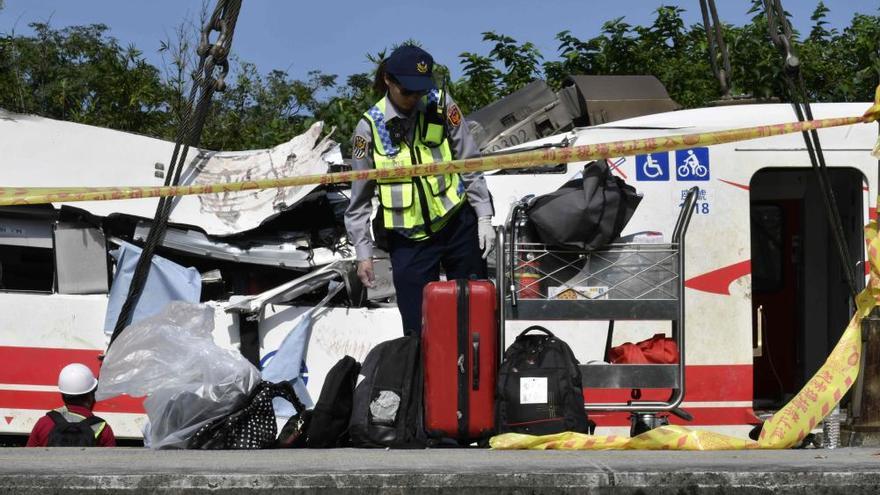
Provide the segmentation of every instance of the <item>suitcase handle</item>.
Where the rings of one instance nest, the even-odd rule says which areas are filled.
[[[534,325],[527,328],[521,332],[517,338],[525,336],[529,332],[533,330],[539,331],[544,333],[551,337],[556,337],[553,333],[544,327],[538,325]]]
[[[479,365],[480,333],[474,332],[472,336],[472,390],[479,390]]]

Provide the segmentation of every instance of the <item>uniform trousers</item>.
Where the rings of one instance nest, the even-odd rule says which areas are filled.
[[[404,334],[420,336],[422,325],[422,311],[423,289],[429,282],[439,280],[441,265],[445,273],[447,280],[476,278],[481,280],[487,278],[487,268],[479,246],[477,219],[475,212],[471,206],[465,202],[442,229],[424,240],[415,241],[393,231],[388,230],[388,241],[392,271],[398,306],[402,318]]]

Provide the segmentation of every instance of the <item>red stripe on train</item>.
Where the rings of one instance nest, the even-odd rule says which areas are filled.
[[[57,385],[58,376],[62,368],[68,364],[78,362],[86,365],[97,375],[100,365],[97,358],[103,351],[88,349],[42,348],[28,347],[12,347],[0,346],[0,362],[5,363],[0,369],[0,383],[23,385]]]
[[[686,280],[684,285],[688,288],[721,295],[730,295],[729,286],[736,280],[751,273],[751,264],[750,260],[745,260],[734,264],[711,271],[691,278]]]
[[[21,409],[31,409],[45,411],[62,406],[61,395],[56,392],[18,391],[0,390],[0,408]],[[144,414],[143,399],[123,396],[97,402],[94,412],[129,413]]]
[[[753,393],[752,365],[690,365],[685,367],[685,400],[690,402],[751,401]],[[584,395],[587,402],[625,402],[632,399],[632,389],[586,389]],[[641,389],[641,400],[664,401],[670,397],[671,389]]]
[[[75,362],[85,364],[98,376],[100,362],[97,358],[102,352],[101,350],[52,348],[18,347],[0,346],[0,361],[5,363],[0,369],[0,384],[56,386],[59,372],[66,365]],[[59,392],[16,390],[0,390],[0,408],[48,410],[62,405]],[[98,412],[129,413],[144,413],[142,398],[133,398],[124,396],[98,402],[95,409]]]
[[[0,361],[7,365],[0,367],[0,383],[20,385],[56,385],[58,374],[63,366],[72,362],[82,362],[97,373],[99,366],[98,357],[100,350],[18,347],[0,347]],[[686,390],[685,401],[692,402],[752,401],[752,368],[751,364],[738,365],[686,365]],[[0,408],[31,409],[46,410],[60,406],[60,397],[54,392],[18,391],[0,391]],[[143,413],[142,399],[123,397],[100,402],[97,407],[98,411],[129,413]],[[625,402],[631,399],[631,389],[589,389],[585,391],[586,402]],[[671,391],[661,389],[642,389],[641,400],[667,400]]]
[[[674,415],[669,414],[669,423],[685,426],[738,425],[744,425],[757,424],[761,422],[750,407],[716,407],[702,408],[690,407],[684,409],[693,416],[693,421],[687,422]],[[629,413],[619,412],[588,412],[589,418],[599,426],[613,427],[630,426],[630,420]]]

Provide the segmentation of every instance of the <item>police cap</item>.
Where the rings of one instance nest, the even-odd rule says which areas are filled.
[[[386,72],[393,76],[404,89],[412,91],[426,91],[436,88],[432,76],[434,62],[432,56],[424,50],[414,45],[404,45],[397,48],[388,58],[385,66]]]

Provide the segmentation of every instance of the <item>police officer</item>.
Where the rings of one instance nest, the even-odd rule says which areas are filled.
[[[345,215],[345,223],[358,260],[357,274],[365,286],[372,287],[374,283],[370,221],[374,193],[378,189],[381,220],[386,230],[394,283],[405,335],[419,335],[421,331],[422,292],[427,282],[439,280],[441,264],[448,279],[486,277],[486,258],[494,245],[495,234],[491,224],[493,209],[489,192],[482,172],[353,182],[350,203]],[[433,59],[429,53],[414,45],[405,45],[396,49],[378,68],[374,85],[375,92],[386,95],[366,112],[356,128],[352,141],[352,165],[354,170],[383,169],[475,157],[479,153],[459,108],[449,95],[436,87],[432,77]]]

